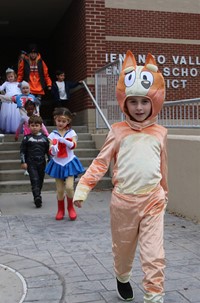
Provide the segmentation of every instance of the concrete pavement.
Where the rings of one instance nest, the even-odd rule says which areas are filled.
[[[43,192],[43,208],[35,209],[31,193],[17,194],[0,194],[0,208],[1,212],[0,223],[0,303],[36,302],[41,303],[106,303],[122,302],[117,298],[115,288],[115,280],[112,265],[111,243],[109,217],[109,209],[110,191],[93,191],[82,209],[78,209],[78,219],[72,223],[67,217],[62,221],[54,220],[56,209],[55,192]],[[166,290],[165,303],[200,303],[200,225],[188,220],[166,213],[165,224],[165,246],[167,263],[166,272]],[[133,270],[132,284],[135,289],[135,303],[143,303],[143,291],[141,283],[143,275],[141,270],[138,253],[137,252]]]

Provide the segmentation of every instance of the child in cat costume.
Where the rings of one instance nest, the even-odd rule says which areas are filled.
[[[156,123],[156,118],[163,105],[165,94],[165,85],[163,77],[158,68],[153,56],[148,54],[144,66],[137,66],[134,55],[129,50],[125,58],[117,85],[117,99],[120,107],[125,116],[125,121],[113,124],[104,144],[99,154],[78,183],[74,196],[74,204],[80,208],[90,192],[107,171],[112,159],[114,159],[113,176],[112,181],[114,186],[110,206],[112,245],[118,297],[125,301],[134,300],[134,293],[130,281],[133,262],[137,245],[139,244],[142,269],[144,273],[143,285],[145,293],[144,298],[144,303],[164,303],[164,276],[165,260],[163,244],[163,230],[164,214],[167,201],[168,188],[167,183],[167,161],[166,148],[167,130]]]

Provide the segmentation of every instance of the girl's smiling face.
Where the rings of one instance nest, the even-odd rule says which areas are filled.
[[[30,89],[29,86],[23,86],[21,89],[22,94],[27,95],[30,93]]]

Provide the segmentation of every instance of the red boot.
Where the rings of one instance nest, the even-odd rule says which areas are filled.
[[[67,198],[67,206],[69,217],[71,220],[76,220],[77,216],[76,212],[73,205],[73,199],[68,197]]]
[[[56,220],[62,220],[65,214],[65,210],[64,199],[62,200],[58,200],[58,211],[56,215]]]

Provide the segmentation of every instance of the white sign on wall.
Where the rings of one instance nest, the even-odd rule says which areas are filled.
[[[156,62],[162,66],[163,65],[162,71],[164,78],[165,76],[166,83],[166,87],[175,89],[182,88],[186,88],[187,82],[187,77],[191,77],[195,78],[195,77],[199,76],[200,72],[199,68],[200,64],[200,60],[199,56],[190,56],[176,55],[172,55],[168,57],[162,54],[160,55],[155,56]],[[106,53],[106,62],[110,63],[113,62],[119,58],[124,62],[125,54]],[[137,64],[144,64],[145,62],[146,55],[139,54],[136,58]],[[170,77],[170,79],[167,78]]]

